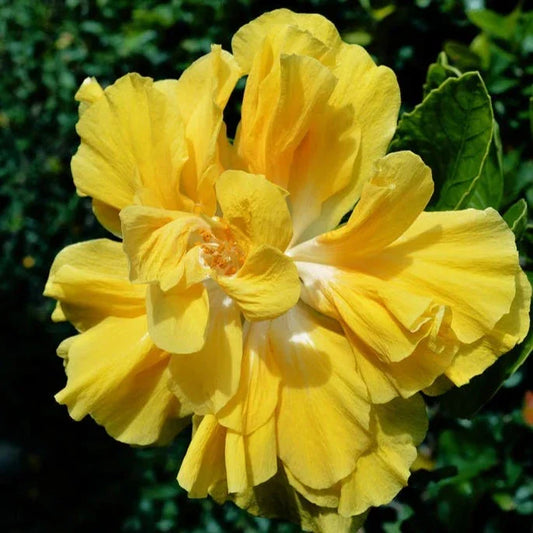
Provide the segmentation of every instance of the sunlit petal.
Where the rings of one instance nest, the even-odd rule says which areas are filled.
[[[369,406],[364,385],[355,368],[355,360],[349,343],[335,323],[315,313],[304,305],[300,304],[271,324],[270,341],[282,377],[278,418],[278,442],[280,458],[298,480],[308,486],[317,489],[329,487],[353,471],[358,457],[368,446],[371,438],[369,434]],[[327,461],[316,459],[328,457]]]
[[[221,207],[224,219],[228,221],[233,228],[237,228],[250,241],[257,246],[262,244],[272,246],[284,251],[292,237],[292,223],[285,198],[287,193],[261,176],[248,174],[247,172],[230,170],[222,174],[216,184],[217,199]]]
[[[277,249],[267,246],[260,246],[249,254],[241,269],[233,276],[219,276],[217,280],[219,284],[235,301],[247,319],[253,321],[270,319],[280,315],[296,304],[300,294],[300,284],[297,270],[293,262]]]
[[[215,414],[233,397],[237,390],[241,373],[242,339],[240,312],[234,303],[219,289],[215,288],[209,291],[209,302],[210,314],[209,321],[205,335],[206,340],[201,351],[189,354],[180,354],[172,356],[169,363],[169,370],[172,376],[170,387],[185,407],[200,415]]]
[[[165,292],[153,283],[148,289],[146,303],[150,336],[158,347],[170,353],[187,354],[200,351],[205,343],[205,338],[209,315],[209,300],[206,288],[201,284],[194,285],[187,289],[178,287]]]
[[[105,90],[103,95],[91,104],[80,118],[77,128],[82,142],[72,162],[74,180],[79,192],[118,210],[128,205],[139,203],[175,209],[183,207],[185,201],[179,193],[179,177],[183,166],[188,157],[183,123],[177,106],[166,94],[158,90],[151,79],[130,73]]]
[[[133,317],[145,314],[144,303],[146,288],[141,286],[133,286],[128,279],[128,263],[120,243],[104,239],[100,239],[67,246],[58,254],[51,268],[50,275],[46,285],[44,294],[55,299],[60,303],[62,316],[57,313],[56,317],[72,322],[78,330],[85,330],[109,316]]]
[[[108,318],[86,332],[74,337],[65,348],[66,370],[68,379],[66,387],[56,395],[57,402],[68,405],[70,415],[77,421],[89,414],[115,438],[123,442],[141,445],[151,444],[157,441],[169,441],[183,425],[178,419],[181,415],[180,404],[166,386],[169,376],[165,370],[167,362],[164,354],[154,346],[147,332],[146,316],[134,318]]]

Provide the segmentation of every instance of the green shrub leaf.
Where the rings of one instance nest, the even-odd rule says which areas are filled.
[[[476,205],[486,203],[485,207],[495,202],[493,198],[485,197],[498,178],[491,164],[486,167],[486,160],[489,156],[494,130],[494,122],[491,101],[480,75],[475,72],[468,72],[459,77],[446,79],[439,88],[432,90],[424,100],[412,112],[404,114],[391,145],[391,151],[410,150],[420,155],[432,170],[435,183],[435,192],[429,206],[437,210],[451,210],[467,207],[475,191],[476,184],[485,172],[484,178],[492,184],[477,191]]]
[[[527,204],[524,199],[520,199],[507,210],[503,216],[503,217],[515,235],[516,240],[519,240],[525,232],[527,225]]]

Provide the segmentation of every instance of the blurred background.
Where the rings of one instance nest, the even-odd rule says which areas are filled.
[[[92,215],[89,202],[76,196],[69,169],[70,159],[77,148],[75,91],[86,76],[95,76],[104,87],[132,70],[156,79],[177,78],[186,66],[218,42],[229,51],[231,36],[240,26],[261,14],[265,4],[254,0],[132,0],[0,0],[0,265],[2,353],[0,360],[0,531],[12,533],[115,531],[134,532],[294,532],[296,527],[246,515],[231,504],[220,507],[210,501],[190,501],[174,480],[190,434],[187,429],[170,448],[135,449],[114,441],[90,419],[76,423],[69,418],[66,408],[55,403],[53,396],[66,382],[61,360],[54,355],[57,344],[74,331],[70,326],[49,321],[53,305],[41,295],[52,259],[64,245],[105,235]],[[482,0],[312,0],[271,2],[268,8],[287,7],[296,11],[321,13],[334,22],[346,41],[364,45],[378,62],[396,70],[406,111],[421,101],[427,68],[444,49],[451,63],[461,70],[480,70],[491,96],[503,143],[505,198],[523,198],[533,206],[533,157],[529,103],[533,92],[533,15],[525,3]],[[472,420],[456,417],[452,409],[432,402],[430,431],[409,487],[389,506],[372,511],[364,531],[469,532],[531,531],[533,508],[532,438],[533,406],[531,372],[526,364],[505,381],[499,392]],[[533,238],[527,231],[520,244],[524,262],[529,261]],[[229,109],[229,121],[236,121],[238,108]]]

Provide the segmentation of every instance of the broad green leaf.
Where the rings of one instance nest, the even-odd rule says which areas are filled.
[[[423,101],[411,112],[403,115],[390,147],[391,151],[411,150],[419,155],[431,167],[435,184],[435,193],[429,205],[435,210],[451,210],[465,207],[473,193],[476,182],[480,179],[490,150],[494,127],[494,122],[491,101],[480,75],[475,72],[468,72],[457,78],[449,78],[438,88],[431,91]]]
[[[503,204],[508,205],[516,201],[520,196],[527,195],[527,191],[533,187],[533,160],[528,160],[526,155],[523,149],[516,149],[507,152],[504,161],[504,197]]]
[[[488,156],[485,160],[481,174],[474,186],[471,194],[464,206],[480,209],[484,209],[488,207],[492,207],[498,210],[502,202],[504,186],[503,172],[502,149],[498,124],[494,120],[493,131],[493,136],[490,147]]]
[[[457,69],[449,64],[448,59],[445,52],[440,52],[436,62],[430,65],[426,77],[426,81],[423,88],[425,98],[432,90],[441,86],[444,81],[451,77],[455,78],[460,76],[461,72]]]
[[[520,199],[507,210],[503,216],[503,217],[515,235],[516,240],[520,239],[525,231],[527,226],[527,203],[524,199]]]
[[[489,69],[491,64],[491,42],[489,37],[484,33],[480,33],[473,39],[470,45],[470,49],[479,56],[481,63],[481,68],[485,71]]]
[[[462,71],[468,71],[479,70],[481,67],[481,59],[477,53],[472,49],[470,47],[458,42],[452,41],[447,41],[444,45],[445,52],[455,65]]]
[[[521,9],[518,7],[507,15],[501,15],[493,11],[485,9],[468,11],[467,15],[470,21],[480,29],[490,35],[494,37],[506,40],[510,40],[515,37],[518,20],[521,14]]]
[[[506,354],[502,356],[482,374],[474,378],[465,386],[451,390],[441,397],[441,406],[444,411],[455,417],[470,418],[486,403],[490,400],[503,384],[525,361],[533,350],[533,330],[530,330],[526,338],[522,343]]]

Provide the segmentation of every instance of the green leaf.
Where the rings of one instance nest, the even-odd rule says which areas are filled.
[[[451,390],[441,397],[441,408],[451,416],[465,418],[470,418],[486,403],[490,400],[503,384],[525,361],[533,350],[533,330],[530,330],[524,341],[509,352],[501,357],[482,374],[473,378],[467,385]]]
[[[426,97],[432,90],[441,86],[448,78],[452,77],[456,78],[460,76],[461,72],[457,69],[449,64],[448,59],[445,52],[440,52],[436,62],[430,65],[426,77],[426,81],[423,87],[424,97]]]
[[[479,180],[475,184],[472,193],[464,207],[470,207],[478,209],[484,209],[488,207],[492,207],[498,210],[502,202],[504,190],[503,161],[502,148],[498,124],[494,120],[493,127],[493,136],[490,147],[488,156],[485,160]]]
[[[440,210],[460,209],[466,206],[483,171],[490,150],[494,127],[493,113],[490,98],[479,74],[475,72],[468,72],[457,78],[449,78],[438,88],[431,91],[423,101],[411,112],[403,115],[390,147],[391,151],[410,150],[420,155],[425,162],[431,167],[435,184],[435,192],[430,204],[433,209]]]
[[[520,199],[507,210],[503,216],[503,217],[515,235],[516,240],[519,240],[525,232],[527,225],[527,203],[524,199]]]
[[[457,65],[460,70],[467,71],[477,70],[481,68],[482,61],[479,55],[472,49],[470,47],[458,42],[452,41],[447,41],[444,45],[444,50],[453,63]]]
[[[471,22],[484,32],[494,37],[506,40],[510,40],[516,35],[517,23],[521,13],[520,7],[518,7],[508,15],[504,16],[487,9],[467,11],[467,16]]]

